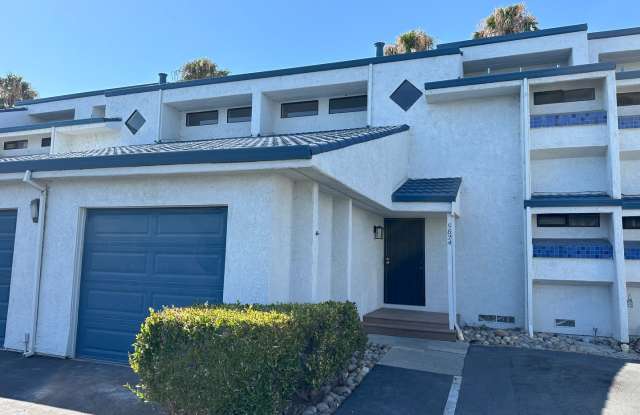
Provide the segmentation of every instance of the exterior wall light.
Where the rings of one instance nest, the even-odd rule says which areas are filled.
[[[633,308],[634,306],[633,298],[632,298],[630,294],[628,294],[627,303],[627,307],[629,308]]]
[[[374,239],[383,239],[384,237],[384,227],[382,226],[375,226],[373,227]]]
[[[38,223],[39,217],[40,201],[39,197],[38,199],[35,199],[31,200],[30,204],[30,208],[31,216],[33,223]]]

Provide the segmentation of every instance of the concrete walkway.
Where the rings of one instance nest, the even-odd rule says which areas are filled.
[[[335,413],[339,415],[377,415],[382,414],[395,415],[454,414],[458,391],[468,345],[464,343],[447,342],[422,339],[406,338],[377,335],[370,335],[369,340],[375,343],[390,345],[392,348],[365,378],[361,384]]]

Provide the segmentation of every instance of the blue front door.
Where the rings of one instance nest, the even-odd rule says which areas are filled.
[[[4,344],[8,307],[11,277],[13,254],[15,237],[17,212],[14,209],[9,211],[0,211],[0,349]]]
[[[77,332],[76,357],[100,360],[126,362],[134,339],[150,308],[159,309],[163,306],[183,306],[199,303],[222,303],[223,295],[227,208],[163,208],[159,209],[111,209],[89,210],[87,214]]]
[[[391,304],[421,306],[425,306],[425,219],[385,219],[384,298],[386,304]]]

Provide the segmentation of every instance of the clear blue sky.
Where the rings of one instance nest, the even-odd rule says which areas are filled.
[[[43,97],[54,95],[157,81],[157,72],[171,72],[187,60],[207,56],[234,74],[365,57],[374,54],[373,41],[392,41],[398,33],[414,28],[421,28],[443,42],[467,39],[480,21],[493,7],[512,3],[508,1],[412,1],[408,2],[361,0],[286,1],[274,0],[263,1],[115,0],[98,2],[90,0],[4,0],[0,17],[3,38],[0,48],[0,76],[10,71],[23,75]],[[587,23],[591,31],[640,26],[640,8],[637,0],[529,0],[526,5],[538,18],[542,28]]]

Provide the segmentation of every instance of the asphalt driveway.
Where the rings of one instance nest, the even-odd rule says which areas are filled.
[[[0,414],[26,414],[69,415],[73,414],[148,415],[162,413],[154,407],[140,400],[122,385],[128,384],[135,385],[138,379],[129,367],[123,366],[37,356],[26,358],[17,353],[0,351]]]

